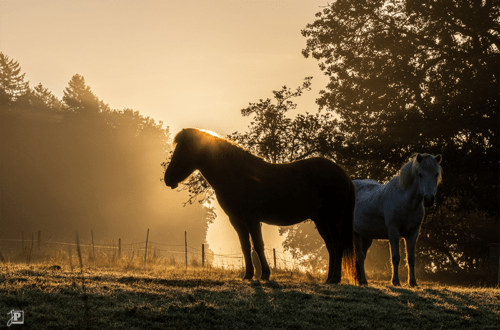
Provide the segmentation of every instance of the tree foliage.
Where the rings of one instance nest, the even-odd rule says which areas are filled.
[[[0,103],[3,109],[9,109],[15,101],[21,96],[25,95],[29,91],[28,82],[24,82],[25,74],[21,74],[21,68],[18,62],[11,59],[6,55],[0,52]]]
[[[336,1],[317,14],[317,18],[301,32],[308,39],[303,54],[317,59],[321,68],[331,79],[318,101],[319,107],[340,115],[339,125],[351,148],[352,161],[349,165],[353,174],[360,178],[370,177],[385,182],[392,176],[412,152],[443,153],[444,183],[438,190],[438,198],[443,201],[436,207],[428,209],[419,242],[421,256],[426,256],[427,266],[433,261],[438,270],[457,271],[474,268],[489,263],[486,243],[498,241],[499,151],[499,90],[500,8],[494,1],[376,1]],[[361,168],[366,173],[362,176],[356,175]]]
[[[227,136],[232,140],[239,143],[252,152],[263,157],[271,163],[285,163],[313,156],[325,156],[329,153],[331,158],[336,158],[336,155],[330,153],[341,149],[334,146],[344,142],[336,129],[336,121],[330,113],[318,114],[299,114],[293,119],[287,116],[288,111],[296,109],[297,105],[293,99],[301,96],[304,91],[310,90],[312,77],[306,77],[302,85],[294,91],[284,85],[280,91],[273,91],[274,101],[270,99],[261,100],[257,103],[250,103],[248,107],[241,110],[242,116],[253,116],[248,133],[240,133],[236,132]]]
[[[380,1],[337,1],[317,15],[316,21],[308,25],[302,32],[307,39],[307,47],[302,51],[306,57],[311,56],[319,61],[320,68],[331,78],[318,102],[320,107],[339,114],[342,120],[342,129],[345,133],[356,132],[351,141],[357,144],[358,158],[369,159],[383,151],[388,163],[396,164],[413,151],[430,149],[440,151],[451,149],[463,149],[465,153],[480,157],[479,161],[485,170],[492,170],[491,160],[498,160],[498,126],[491,123],[498,123],[498,87],[500,10],[492,1]],[[389,166],[385,178],[395,169]]]

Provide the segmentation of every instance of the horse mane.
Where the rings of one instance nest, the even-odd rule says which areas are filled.
[[[255,155],[248,150],[232,141],[225,138],[212,131],[203,129],[191,128],[184,128],[174,137],[174,146],[180,143],[195,146],[199,146],[203,145],[203,149],[209,149],[216,150],[220,157],[225,157],[238,158],[242,161],[264,161],[262,157]]]
[[[420,163],[417,161],[417,157],[418,153],[413,153],[410,159],[407,163],[403,165],[399,172],[399,183],[401,188],[405,189],[411,186],[415,177],[420,166],[425,169],[434,166],[432,162],[428,161],[435,158],[430,154],[425,153],[421,154],[422,160]],[[439,185],[442,179],[442,167],[437,163],[439,175],[438,176],[438,180],[437,184]]]

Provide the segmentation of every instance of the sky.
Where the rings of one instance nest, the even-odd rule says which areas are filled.
[[[299,98],[299,111],[316,112],[315,100],[327,81],[313,58],[305,59],[301,53],[307,40],[299,32],[314,21],[315,15],[327,2],[310,0],[298,1],[172,1],[88,0],[84,1],[66,0],[11,0],[0,2],[0,50],[18,62],[33,87],[40,82],[60,98],[74,73],[82,75],[95,94],[113,109],[131,108],[164,123],[174,133],[185,127],[197,127],[211,129],[223,135],[246,130],[250,120],[241,116],[240,110],[252,102],[271,97],[273,90],[279,90],[284,85],[293,88],[299,87],[306,76],[313,76],[313,90]]]
[[[302,84],[304,77],[313,76],[312,90],[297,99],[298,107],[292,115],[306,112],[315,113],[318,108],[315,102],[328,80],[320,71],[314,58],[305,59],[301,53],[307,42],[300,32],[328,2],[323,0],[279,1],[240,1],[218,0],[205,1],[127,0],[16,0],[0,1],[0,51],[19,63],[31,88],[41,83],[60,98],[74,73],[82,75],[95,94],[113,109],[131,108],[168,126],[173,134],[185,127],[196,127],[209,129],[224,135],[237,131],[246,131],[251,118],[241,116],[240,110],[261,99],[272,98],[272,90],[279,90],[285,85],[294,89]],[[218,209],[218,220],[210,227],[207,239],[216,253],[234,253],[240,251],[236,234],[222,211]],[[266,247],[277,247],[280,239],[275,228],[264,232]]]

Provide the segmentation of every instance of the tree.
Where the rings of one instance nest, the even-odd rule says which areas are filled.
[[[90,87],[86,85],[84,77],[76,73],[69,82],[68,87],[64,90],[63,103],[64,101],[63,109],[79,118],[96,119],[101,111],[107,108],[107,106],[101,102],[93,92]]]
[[[61,110],[62,106],[62,102],[50,91],[41,84],[43,83],[39,83],[38,85],[31,90],[31,93],[35,99],[37,99],[40,104],[40,107],[44,107],[51,110],[56,111]]]
[[[6,55],[0,52],[0,106],[4,109],[10,109],[15,101],[21,96],[26,94],[29,90],[28,82],[24,81],[25,74],[21,74],[21,68],[18,62],[11,59]]]
[[[295,92],[285,86],[279,91],[273,91],[275,103],[274,105],[269,97],[265,100],[260,99],[259,103],[250,103],[248,107],[241,110],[243,116],[254,116],[249,126],[249,132],[242,134],[236,132],[228,136],[230,139],[238,142],[254,153],[263,157],[268,161],[274,163],[281,163],[296,160],[299,146],[292,140],[296,137],[290,134],[292,127],[292,120],[285,115],[290,110],[296,109],[296,104],[290,99],[301,96],[304,91],[310,90],[311,82],[312,77],[306,77],[302,85],[297,88]]]
[[[364,168],[364,176],[386,182],[413,152],[443,153],[444,182],[438,191],[443,201],[436,208],[428,209],[419,244],[421,253],[435,256],[433,261],[438,269],[461,271],[486,261],[487,251],[486,242],[498,241],[499,151],[499,91],[500,7],[493,1],[410,1],[392,1],[380,0],[355,2],[339,0],[329,5],[301,32],[308,41],[302,54],[318,59],[320,68],[331,78],[318,101],[320,108],[340,115],[339,126],[351,148],[352,161],[350,165],[355,171]],[[466,246],[481,246],[477,248],[467,250]]]
[[[449,1],[406,1],[396,2],[379,0],[366,2],[337,1],[317,15],[317,20],[301,32],[307,39],[307,47],[302,51],[306,57],[311,56],[320,61],[320,68],[331,78],[326,90],[322,91],[318,102],[321,107],[341,115],[344,132],[356,132],[360,153],[366,159],[383,149],[395,163],[417,146],[441,150],[451,146],[469,148],[473,145],[485,144],[480,149],[488,163],[491,159],[498,160],[498,139],[494,136],[498,129],[498,108],[498,79],[500,36],[499,7],[493,5],[492,1],[461,2]]]

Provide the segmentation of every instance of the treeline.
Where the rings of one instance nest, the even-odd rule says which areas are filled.
[[[488,243],[498,243],[500,238],[499,199],[500,123],[499,119],[500,25],[500,8],[492,1],[463,2],[459,1],[381,1],[365,2],[337,1],[327,6],[302,32],[307,41],[303,54],[319,61],[319,67],[331,79],[318,98],[319,112],[290,118],[286,113],[297,106],[292,100],[310,89],[311,78],[306,78],[302,86],[294,90],[286,87],[274,92],[274,98],[252,103],[240,112],[253,118],[248,132],[236,132],[228,136],[271,162],[288,162],[312,156],[327,157],[344,166],[353,179],[371,178],[385,183],[395,174],[414,152],[442,154],[443,182],[438,189],[436,206],[427,209],[417,248],[417,265],[426,273],[485,274],[492,270]],[[325,265],[328,257],[323,243],[311,222],[281,229],[289,234],[284,246],[299,257],[308,256],[306,263],[314,267]],[[376,245],[370,249],[372,256],[383,250],[385,259],[378,260],[383,266],[389,258],[387,245]],[[199,182],[193,181],[192,186],[200,186]]]
[[[166,159],[170,146],[170,131],[161,124],[131,109],[118,110],[112,109],[95,95],[82,76],[77,74],[72,77],[64,91],[64,95],[61,100],[41,84],[31,88],[25,79],[19,63],[0,52],[0,72],[1,178],[1,216],[0,235],[4,238],[18,238],[22,230],[28,234],[39,229],[55,238],[74,239],[75,230],[83,231],[82,238],[92,229],[103,239],[119,238],[139,241],[149,227],[156,240],[181,242],[189,225],[190,239],[195,245],[205,243],[207,211],[199,205],[177,213],[181,200],[168,199],[167,190],[160,180],[162,176],[161,163]]]

